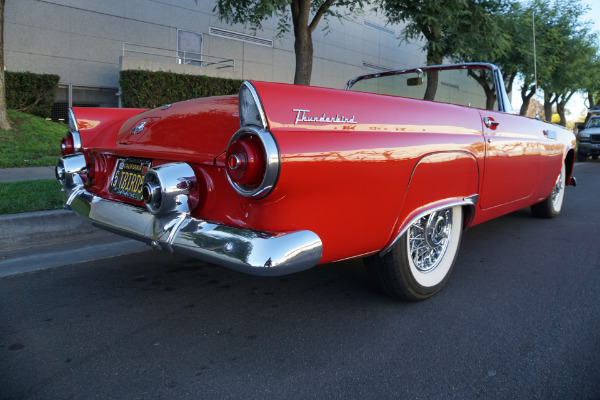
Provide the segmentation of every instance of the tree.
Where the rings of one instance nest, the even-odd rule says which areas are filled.
[[[584,75],[585,81],[585,90],[587,93],[587,106],[590,107],[596,106],[600,106],[600,54],[596,53],[596,55],[590,60],[587,74]],[[585,120],[586,124],[592,114],[587,113]]]
[[[11,130],[11,125],[8,119],[6,111],[5,81],[5,77],[4,70],[5,67],[4,62],[4,16],[5,0],[0,0],[0,129]]]
[[[553,107],[555,107],[560,118],[560,124],[566,126],[565,107],[567,103],[577,91],[585,91],[587,82],[586,76],[592,60],[598,52],[596,35],[590,32],[590,23],[581,22],[588,8],[583,6],[580,0],[571,0],[554,3],[550,20],[548,24],[551,34],[547,37],[540,37],[540,41],[547,43],[546,48],[549,62],[547,74],[539,79],[539,87],[544,91],[544,100],[545,120],[551,121]]]
[[[352,13],[361,8],[365,2],[364,0],[353,1],[341,0],[217,0],[214,10],[218,13],[219,18],[229,23],[240,23],[248,25],[253,29],[260,29],[265,20],[272,17],[279,18],[278,30],[280,35],[290,30],[290,12],[295,40],[294,46],[296,57],[296,64],[294,84],[310,85],[313,59],[313,47],[312,34],[322,19],[331,16],[341,18]]]
[[[518,7],[518,11],[512,15],[515,28],[505,27],[515,33],[514,38],[520,38],[514,45],[520,49],[518,53],[522,55],[520,62],[516,59],[519,74],[523,81],[520,91],[522,103],[519,115],[526,115],[529,105],[538,90],[538,82],[548,80],[557,61],[556,44],[560,42],[560,36],[554,27],[554,20],[556,16],[556,10],[551,7],[546,0],[534,0],[522,7]],[[552,114],[551,110],[545,110],[548,114],[550,119]],[[534,28],[536,39],[534,56]]]
[[[588,80],[586,75],[590,73],[592,68],[592,61],[598,50],[594,45],[597,41],[596,35],[590,35],[584,30],[566,40],[563,56],[554,71],[551,77],[551,89],[556,97],[555,101],[557,112],[560,118],[560,125],[566,126],[565,109],[566,105],[576,92],[585,92],[587,86]]]
[[[496,39],[496,51],[500,52],[505,44],[503,38],[499,31],[494,14],[506,1],[499,0],[381,0],[378,7],[391,23],[406,23],[402,37],[406,42],[425,38],[426,42],[423,49],[426,53],[427,65],[433,65],[442,64],[445,57],[454,57],[462,53],[475,54],[477,49],[481,46],[489,47],[490,38]],[[438,75],[436,71],[429,71],[426,92],[424,98],[430,100],[434,99],[438,84]]]

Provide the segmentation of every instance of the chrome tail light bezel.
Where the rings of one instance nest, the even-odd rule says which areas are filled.
[[[280,168],[280,154],[278,146],[272,134],[267,130],[254,126],[245,126],[238,130],[232,137],[228,145],[228,149],[235,142],[242,139],[246,136],[252,135],[259,139],[263,147],[266,165],[262,180],[259,185],[255,187],[251,187],[235,182],[228,173],[226,173],[228,181],[237,193],[245,197],[256,199],[264,198],[272,191],[278,179]]]
[[[66,135],[61,142],[61,154],[64,156],[72,154],[77,154],[82,152],[82,144],[77,121],[73,111],[70,107],[68,110],[68,119],[69,131]],[[67,144],[70,139],[72,149],[68,149]]]
[[[231,177],[229,173],[229,160],[226,160],[226,175],[229,182],[235,191],[239,194],[244,197],[255,199],[260,199],[266,197],[274,188],[279,176],[280,168],[280,151],[276,141],[273,135],[268,129],[268,125],[266,115],[261,101],[257,91],[251,82],[246,81],[241,85],[238,97],[238,105],[240,125],[241,128],[231,137],[226,150],[227,155],[233,143],[247,136],[253,136],[259,139],[261,144],[265,159],[265,168],[261,182],[257,185],[252,186],[241,184]]]

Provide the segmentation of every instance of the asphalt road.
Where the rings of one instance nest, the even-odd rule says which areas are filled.
[[[368,282],[360,260],[331,264],[282,278],[251,277],[183,257],[152,251],[39,271],[0,279],[0,399],[210,399],[214,398],[403,399],[600,399],[600,207],[600,162],[592,161],[575,166],[580,186],[568,189],[562,214],[555,220],[535,219],[526,209],[472,228],[464,234],[457,266],[445,288],[430,300],[415,304],[399,303],[379,295]]]

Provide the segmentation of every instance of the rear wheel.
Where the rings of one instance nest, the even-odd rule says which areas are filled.
[[[553,218],[559,215],[562,208],[562,204],[564,199],[566,172],[565,165],[563,164],[552,191],[548,197],[541,202],[532,206],[532,211],[535,216],[543,218]]]
[[[375,255],[365,259],[365,264],[368,274],[379,288],[385,293],[395,298],[410,301],[417,301],[426,299],[440,290],[446,282],[453,267],[456,259],[462,233],[462,225],[463,215],[461,206],[456,206],[427,214],[411,224],[391,250],[383,256]]]

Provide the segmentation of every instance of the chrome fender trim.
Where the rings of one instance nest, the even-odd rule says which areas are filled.
[[[379,256],[383,256],[393,248],[400,239],[400,238],[408,229],[415,222],[426,215],[440,210],[457,206],[467,206],[471,208],[471,211],[464,223],[463,230],[466,230],[471,224],[474,218],[475,210],[479,195],[475,194],[464,198],[458,201],[447,203],[431,208],[426,209],[410,220],[400,231],[391,244],[379,252]]]

